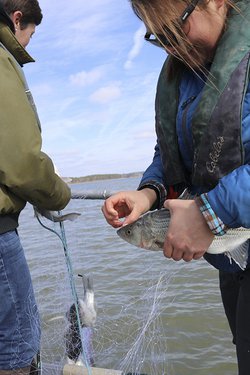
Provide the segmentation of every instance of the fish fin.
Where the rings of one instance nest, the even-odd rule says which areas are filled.
[[[79,272],[78,276],[82,278],[84,294],[84,299],[86,296],[87,292],[91,292],[94,293],[93,283],[93,279],[92,275],[88,275],[87,277],[84,273],[80,274]]]
[[[225,255],[228,256],[229,259],[234,261],[242,270],[246,270],[245,269],[247,265],[248,257],[249,241],[247,241],[240,245],[236,248],[232,250],[225,252]]]
[[[39,208],[33,205],[35,217],[39,218],[37,217],[41,216],[44,217],[49,220],[53,222],[61,222],[67,220],[73,221],[77,219],[81,214],[77,212],[68,213],[64,214],[57,214],[56,211],[52,211],[44,209]]]
[[[83,300],[79,298],[79,313],[82,326],[88,327],[92,327],[95,323],[96,319],[96,314],[94,298],[93,282],[93,278],[92,275],[86,276],[83,272],[82,274],[78,274],[78,276],[82,278],[84,295]]]
[[[62,221],[68,220],[72,221],[76,220],[80,215],[81,217],[81,214],[76,212],[71,212],[73,213],[67,213],[69,214],[62,215]],[[59,217],[60,219],[60,216]]]

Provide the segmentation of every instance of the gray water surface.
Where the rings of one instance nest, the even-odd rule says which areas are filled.
[[[102,200],[72,200],[64,212],[78,211],[82,214],[77,221],[65,223],[67,241],[74,272],[74,278],[80,298],[82,293],[81,280],[76,274],[84,272],[93,276],[97,309],[97,318],[94,334],[95,359],[97,367],[145,373],[149,375],[237,375],[235,350],[222,305],[218,285],[218,272],[203,260],[188,263],[171,261],[165,258],[161,252],[154,252],[138,249],[124,242],[117,236],[116,231],[107,224],[101,212]],[[72,296],[63,248],[58,237],[40,226],[34,216],[32,207],[28,205],[21,216],[19,231],[31,272],[42,321],[42,361],[51,364],[56,364],[62,367],[65,361],[64,350],[64,334],[66,327],[65,313],[72,302]],[[113,191],[135,189],[138,183],[137,179],[131,178],[72,185],[72,190],[105,190]],[[58,225],[44,221],[52,228],[59,230]],[[58,370],[50,370],[49,374],[58,374]]]

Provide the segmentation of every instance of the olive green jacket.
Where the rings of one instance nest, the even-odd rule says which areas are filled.
[[[34,61],[26,51],[19,43],[9,28],[1,22],[0,25],[0,144],[0,233],[13,229],[17,226],[17,220],[19,212],[25,207],[26,201],[36,206],[51,210],[59,210],[64,208],[70,200],[70,189],[55,172],[53,164],[51,160],[46,154],[41,151],[41,137],[39,120],[35,108],[33,101],[20,66],[28,62]]]

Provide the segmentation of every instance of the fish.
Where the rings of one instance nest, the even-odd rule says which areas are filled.
[[[162,209],[149,212],[141,216],[139,219],[132,223],[118,229],[117,233],[121,238],[134,246],[153,251],[163,250],[164,242],[171,217],[170,212],[167,208],[162,208]],[[216,236],[207,250],[207,253],[214,254],[218,254],[225,253],[229,258],[234,260],[239,265],[241,269],[245,269],[247,264],[249,244],[250,234],[250,229],[241,227],[240,228],[228,229],[225,235],[221,236]]]
[[[39,215],[44,217],[49,220],[55,222],[62,222],[67,220],[74,221],[82,214],[75,212],[64,214],[59,215],[61,214],[56,213],[56,211],[50,211],[45,209],[39,208],[34,206],[34,208],[35,216],[38,217]]]
[[[77,303],[72,304],[66,313],[66,317],[69,323],[69,325],[65,334],[66,352],[67,360],[68,364],[72,364],[83,365],[82,356],[84,346],[84,352],[87,363],[91,367],[95,366],[92,341],[93,333],[93,328],[96,321],[96,316],[97,316],[94,298],[93,281],[92,277],[78,274],[83,280],[83,299],[77,299]],[[77,309],[79,314],[80,326],[82,327],[79,327],[77,316]]]

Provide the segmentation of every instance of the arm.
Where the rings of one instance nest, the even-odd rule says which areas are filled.
[[[245,165],[240,167],[221,179],[217,186],[207,194],[202,194],[198,199],[189,201],[173,200],[167,200],[164,205],[166,208],[170,209],[171,215],[171,221],[164,246],[164,253],[166,257],[176,260],[183,259],[187,261],[200,258],[208,248],[212,241],[215,235],[222,235],[226,233],[227,227],[240,227],[238,226],[250,227],[250,219],[249,215],[250,205],[249,189],[250,173],[250,165]]]
[[[167,187],[164,181],[164,172],[158,142],[155,147],[155,151],[152,163],[150,165],[146,170],[143,175],[141,181],[137,190],[141,190],[147,188],[154,190],[156,194],[157,199],[151,209],[160,208],[164,205],[163,204],[167,197]]]
[[[1,50],[0,74],[1,78],[0,93],[1,108],[0,115],[1,132],[0,143],[1,154],[5,156],[0,159],[0,166],[1,184],[7,192],[9,191],[21,199],[30,203],[47,209],[56,210],[64,208],[70,198],[70,191],[67,185],[55,174],[53,164],[50,158],[41,151],[41,137],[37,122],[36,116],[27,98],[21,77],[16,66],[4,50]]]
[[[250,227],[250,196],[249,192],[250,186],[250,165],[245,165],[238,168],[226,176],[222,178],[217,186],[206,195],[212,208],[222,221],[224,223],[230,228],[242,226],[248,228]]]
[[[167,200],[164,205],[171,213],[171,220],[164,247],[164,253],[166,257],[176,260],[183,259],[187,261],[200,258],[208,248],[212,241],[215,235],[224,235],[228,227],[240,227],[238,226],[250,227],[250,219],[249,215],[250,205],[249,187],[250,175],[250,165],[245,165],[236,169],[228,175],[222,178],[216,187],[207,194],[203,194],[195,200],[188,201],[174,200]]]
[[[165,206],[170,209],[176,224],[174,230],[172,224],[165,242],[164,251],[165,256],[172,257],[176,260],[182,259],[186,260],[197,259],[204,254],[212,240],[214,235],[223,235],[226,231],[228,227],[238,227],[242,226],[250,228],[250,196],[249,192],[250,186],[250,119],[250,84],[249,84],[243,107],[242,136],[245,152],[245,165],[241,166],[222,178],[216,187],[206,194],[202,194],[196,201],[192,201],[188,209],[190,216],[194,214],[192,221],[189,219],[189,215],[179,215],[179,208],[181,204],[187,213],[187,203],[181,203],[177,201],[166,201]],[[201,238],[197,238],[197,234],[202,234]],[[195,223],[190,227],[189,222]]]

